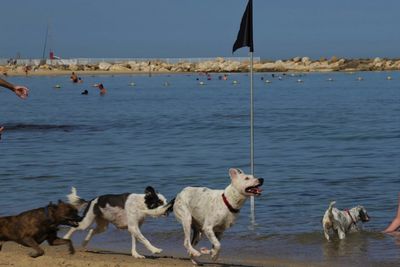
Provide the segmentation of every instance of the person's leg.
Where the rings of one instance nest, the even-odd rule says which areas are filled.
[[[399,227],[400,229],[400,194],[399,192],[399,197],[398,208],[396,216],[391,223],[384,231],[384,233],[388,233],[396,231]]]

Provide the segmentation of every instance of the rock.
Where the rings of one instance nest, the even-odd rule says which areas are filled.
[[[80,65],[74,64],[70,64],[68,67],[69,70],[72,71],[78,71],[80,69],[79,66]]]
[[[224,68],[226,72],[238,72],[240,68],[240,62],[236,61],[229,61],[231,62],[227,62],[227,64]]]
[[[115,64],[109,67],[111,68],[107,69],[110,71],[116,71],[116,72],[120,71],[124,72],[126,71],[130,71],[130,68],[129,68],[122,64]]]
[[[303,57],[301,60],[302,63],[305,64],[309,64],[311,61],[309,57]]]
[[[52,67],[46,64],[39,66],[39,70],[51,70],[52,68]]]
[[[301,57],[295,57],[291,60],[296,63],[301,61]]]
[[[225,61],[225,59],[221,57],[218,57],[214,60],[219,63],[224,63]]]
[[[377,57],[372,61],[375,63],[382,62],[382,59],[378,57]]]
[[[99,70],[106,71],[107,71],[111,68],[112,64],[105,62],[100,62],[98,66],[99,68]]]

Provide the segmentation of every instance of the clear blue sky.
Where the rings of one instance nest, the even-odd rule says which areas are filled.
[[[10,58],[20,52],[22,57],[39,58],[42,54],[46,25],[50,20],[50,32],[49,45],[57,55],[64,58],[77,57],[201,57],[230,56],[247,0],[64,0],[2,0],[0,23],[2,27],[0,42],[0,58]],[[350,57],[400,57],[400,23],[399,16],[400,0],[284,0],[280,1],[254,0],[254,30],[255,56],[273,59],[299,56],[309,56],[313,58],[337,56]],[[234,55],[246,57],[248,49],[242,49]]]

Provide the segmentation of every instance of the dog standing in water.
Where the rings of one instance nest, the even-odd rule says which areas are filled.
[[[86,247],[93,235],[104,232],[107,228],[110,222],[120,229],[128,229],[132,237],[132,245],[131,254],[136,258],[145,258],[136,251],[136,238],[150,251],[154,254],[163,252],[162,250],[153,246],[143,235],[140,230],[140,227],[143,223],[146,216],[158,217],[167,214],[171,211],[174,200],[167,204],[164,196],[156,192],[153,187],[148,186],[145,190],[145,194],[139,194],[127,193],[115,195],[103,195],[95,198],[89,201],[84,200],[77,195],[76,189],[72,186],[72,192],[67,196],[70,203],[79,209],[86,207],[82,220],[77,228],[71,228],[68,233],[63,238],[70,239],[73,233],[77,230],[84,230],[91,226],[95,220],[97,228],[90,229],[82,245]]]
[[[3,242],[9,241],[13,241],[24,246],[33,248],[36,252],[28,254],[32,257],[38,257],[44,254],[44,250],[39,245],[46,240],[52,246],[66,244],[68,245],[70,254],[74,254],[74,248],[71,240],[62,239],[57,237],[58,225],[66,225],[76,227],[82,218],[78,214],[78,210],[72,205],[59,201],[58,204],[54,204],[50,203],[48,206],[27,211],[15,216],[0,217],[0,251]]]
[[[325,213],[322,221],[325,238],[330,242],[330,237],[329,233],[331,229],[338,234],[340,240],[346,238],[346,233],[354,232],[359,230],[357,224],[358,221],[367,222],[369,221],[369,217],[366,210],[363,206],[357,206],[349,210],[341,211],[334,207],[337,201],[332,201],[329,206]]]
[[[223,232],[233,225],[239,213],[240,209],[249,196],[256,196],[260,195],[262,191],[260,187],[265,180],[261,178],[256,178],[252,175],[245,174],[242,170],[232,168],[228,171],[232,182],[223,190],[214,190],[204,187],[187,187],[180,192],[177,196],[173,208],[177,220],[182,224],[184,233],[184,245],[188,252],[191,258],[193,263],[197,264],[193,257],[198,257],[202,254],[211,254],[213,261],[218,258],[221,245],[220,242]],[[201,234],[205,234],[212,244],[212,249],[202,248],[200,252],[193,248],[200,240]],[[193,229],[193,237],[190,241],[191,229]]]

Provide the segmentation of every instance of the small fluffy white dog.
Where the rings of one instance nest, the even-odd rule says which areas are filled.
[[[177,195],[173,209],[177,220],[182,224],[184,233],[184,245],[193,262],[196,263],[193,257],[197,257],[203,254],[210,254],[213,260],[217,260],[220,249],[220,240],[224,231],[233,225],[239,213],[241,207],[249,196],[256,196],[260,195],[262,191],[260,187],[263,183],[264,179],[260,178],[256,178],[252,175],[245,174],[242,170],[232,168],[228,171],[232,182],[223,190],[214,190],[204,187],[186,187]],[[201,248],[201,253],[193,247],[200,241],[201,234],[205,234],[212,244],[212,249]],[[193,234],[192,240],[190,240],[191,232],[192,228]]]
[[[107,228],[110,222],[120,229],[128,229],[132,237],[132,247],[131,254],[136,258],[145,258],[136,251],[136,239],[140,241],[146,248],[154,254],[163,252],[162,250],[153,246],[141,233],[140,228],[146,216],[159,217],[171,211],[174,200],[167,204],[164,196],[156,192],[153,188],[149,186],[145,190],[144,194],[127,193],[114,195],[103,195],[87,201],[79,197],[75,188],[72,186],[72,191],[68,196],[69,203],[80,209],[86,207],[84,212],[83,219],[76,228],[71,228],[68,233],[64,236],[64,239],[70,239],[73,233],[78,230],[84,230],[91,226],[96,221],[96,228],[90,230],[82,244],[85,248],[93,235],[104,232]]]
[[[338,234],[340,240],[346,238],[346,233],[354,232],[359,230],[357,224],[358,221],[366,222],[370,219],[365,208],[359,205],[349,210],[341,211],[334,207],[336,201],[330,202],[330,204],[324,215],[322,222],[325,238],[330,242],[330,232],[332,231]]]

